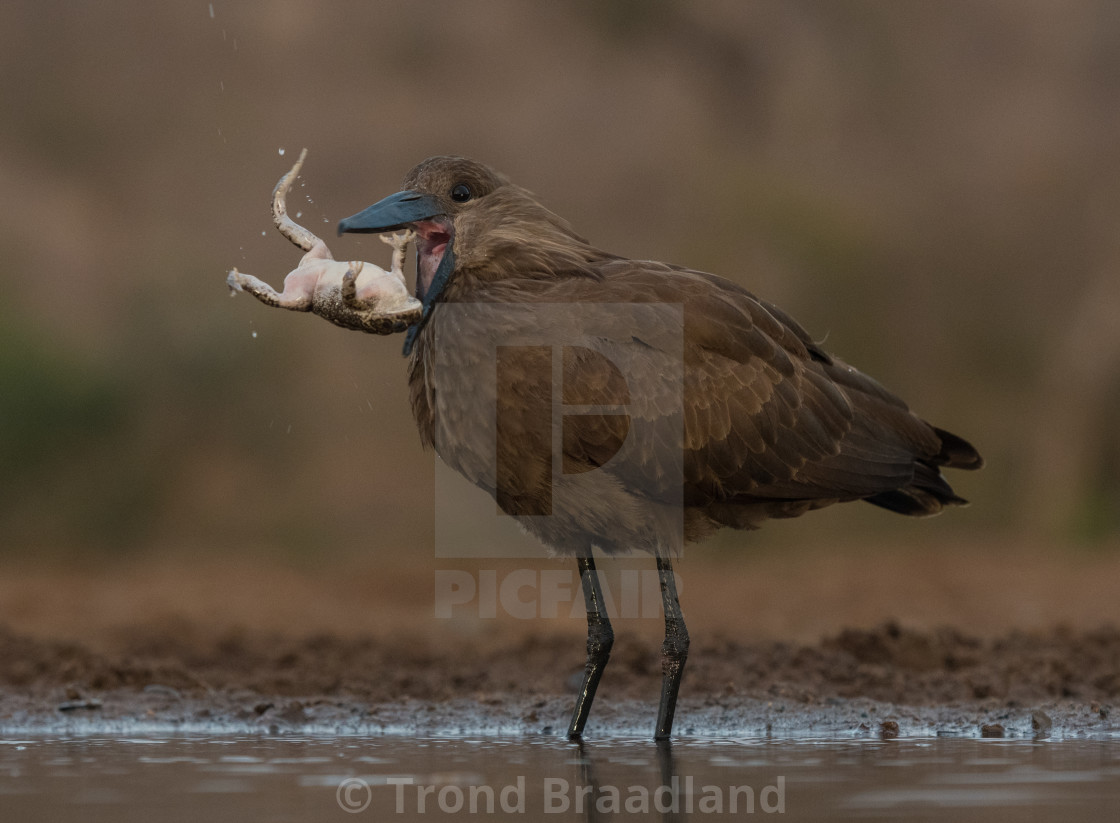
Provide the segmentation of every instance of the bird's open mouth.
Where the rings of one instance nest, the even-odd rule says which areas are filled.
[[[438,216],[434,218],[415,222],[411,226],[417,234],[418,265],[416,291],[416,298],[422,301],[431,287],[437,271],[453,237],[454,231],[451,221],[446,216]]]
[[[404,189],[339,222],[338,232],[379,233],[405,228],[414,230],[418,239],[418,267],[416,295],[424,307],[420,322],[412,327],[405,342],[404,354],[410,353],[417,334],[454,270],[455,260],[453,249],[454,229],[452,221],[445,213],[446,207],[443,201],[432,195]]]

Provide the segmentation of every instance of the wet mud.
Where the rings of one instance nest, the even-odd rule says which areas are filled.
[[[480,618],[477,604],[457,608],[451,620],[433,616],[433,577],[444,561],[292,567],[265,556],[58,566],[8,564],[0,576],[0,731],[300,731],[438,734],[564,734],[584,664],[586,626],[579,609],[552,619]],[[887,738],[934,734],[1016,737],[1111,734],[1120,697],[1120,612],[1113,581],[1120,578],[1120,552],[1069,559],[1020,549],[963,546],[958,550],[826,554],[737,559],[733,566],[690,556],[682,564],[682,597],[692,641],[675,731],[683,736],[861,735]],[[652,617],[616,620],[614,648],[587,729],[587,737],[651,735],[660,685],[661,621]]]
[[[80,642],[46,640],[0,628],[0,730],[61,732],[224,731],[443,734],[563,734],[580,670],[582,649],[569,632],[526,634],[510,646],[453,636],[347,637],[327,633],[293,639],[278,633],[244,630],[213,632],[184,625],[135,627],[117,637],[111,650],[96,650]],[[983,639],[949,628],[924,633],[889,622],[867,630],[845,629],[814,643],[742,642],[724,637],[693,642],[677,729],[682,736],[943,735],[1030,737],[1112,733],[1120,687],[1120,631],[1056,629]],[[645,735],[652,728],[659,682],[658,645],[644,637],[620,637],[600,690],[587,735]]]

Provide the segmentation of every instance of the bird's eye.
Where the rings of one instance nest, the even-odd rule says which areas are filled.
[[[460,203],[465,202],[471,199],[472,195],[471,189],[467,184],[459,183],[452,188],[450,195],[452,200]]]

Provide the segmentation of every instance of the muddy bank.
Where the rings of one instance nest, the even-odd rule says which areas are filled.
[[[561,734],[582,665],[582,645],[568,633],[526,634],[511,645],[449,637],[350,638],[328,634],[293,639],[278,633],[243,630],[216,632],[184,624],[137,627],[117,636],[111,650],[96,650],[80,642],[46,640],[0,628],[0,729],[86,732],[163,730],[444,734],[467,733]],[[679,729],[682,736],[982,734],[997,736],[1097,734],[1112,732],[1112,707],[1120,701],[1120,631],[1055,629],[981,639],[952,628],[923,633],[888,622],[869,630],[846,629],[814,643],[742,642],[723,637],[693,642]],[[644,637],[622,635],[601,686],[588,734],[645,735],[652,726],[659,684],[658,643]]]
[[[480,618],[477,607],[461,607],[450,620],[433,617],[433,576],[445,561],[417,558],[404,566],[364,563],[313,568],[286,566],[267,556],[236,558],[192,558],[64,567],[8,564],[0,572],[0,729],[186,728],[201,724],[228,731],[269,729],[425,733],[483,732],[560,733],[566,725],[583,664],[586,626],[581,610],[551,619]],[[1120,611],[1113,581],[1120,579],[1120,551],[1092,554],[1028,553],[1017,547],[962,546],[953,548],[735,557],[732,564],[695,552],[681,563],[683,604],[693,638],[676,730],[685,735],[881,734],[883,721],[897,721],[900,735],[944,732],[1033,734],[1032,712],[1043,710],[1056,734],[1109,731],[1120,696]],[[615,621],[616,640],[587,734],[649,735],[659,693],[661,620],[653,617]],[[565,569],[569,564],[513,562],[508,568]],[[507,568],[488,562],[463,568]]]

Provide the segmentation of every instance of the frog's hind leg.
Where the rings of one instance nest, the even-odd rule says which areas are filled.
[[[231,296],[235,296],[237,292],[247,292],[266,305],[302,312],[310,311],[312,304],[312,296],[310,292],[302,289],[294,294],[288,294],[288,287],[283,294],[277,293],[271,286],[254,276],[241,272],[234,268],[229,273],[227,277],[227,284],[230,289]]]

